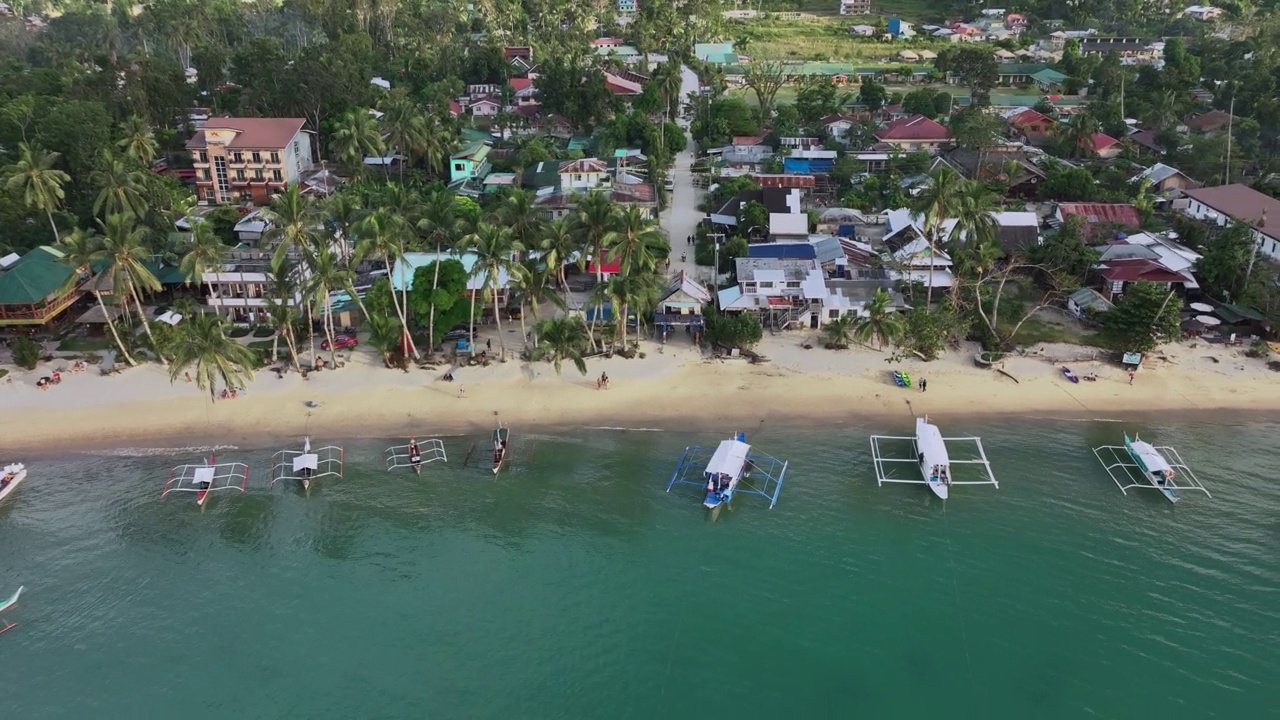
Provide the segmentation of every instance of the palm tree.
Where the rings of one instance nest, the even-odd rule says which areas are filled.
[[[1101,125],[1097,118],[1090,112],[1083,112],[1074,116],[1067,124],[1063,135],[1069,144],[1071,157],[1077,157],[1082,154],[1086,154],[1094,152],[1096,148],[1095,135],[1101,131]]]
[[[7,166],[1,171],[7,179],[4,187],[11,192],[21,192],[25,206],[46,214],[56,242],[61,240],[52,213],[61,207],[65,197],[63,186],[71,180],[68,174],[54,167],[61,155],[55,152],[47,152],[40,147],[23,142],[19,144],[19,158],[17,162]]]
[[[617,207],[606,193],[599,191],[592,191],[580,202],[572,217],[571,224],[584,252],[581,263],[591,262],[595,265],[597,282],[602,282],[604,278],[602,266],[605,238],[616,227],[618,219]]]
[[[580,254],[581,247],[571,227],[562,218],[549,222],[544,228],[542,236],[538,245],[543,252],[542,257],[547,268],[554,271],[558,282],[565,294],[565,301],[567,304],[568,292],[568,286],[565,274],[565,268],[571,258]]]
[[[835,319],[827,321],[822,327],[822,332],[826,347],[833,349],[846,349],[853,340],[854,328],[857,318],[854,313],[845,313]]]
[[[123,124],[123,138],[117,142],[117,146],[129,157],[136,159],[145,166],[150,167],[159,152],[159,147],[150,128],[142,117],[133,114]]]
[[[508,284],[513,284],[521,275],[524,268],[516,259],[516,255],[524,250],[524,246],[514,238],[509,229],[483,223],[470,238],[471,251],[478,257],[472,272],[483,276],[483,288],[492,296],[495,319],[499,336],[501,356],[505,359],[505,341],[503,333],[499,303],[499,279],[504,274],[510,279]],[[474,311],[475,291],[472,290],[472,321],[474,325]]]
[[[519,295],[520,306],[521,332],[525,339],[525,348],[528,349],[529,336],[524,319],[524,309],[527,305],[532,313],[536,325],[540,321],[539,308],[543,303],[551,303],[560,310],[566,309],[567,305],[556,289],[554,283],[554,273],[544,265],[541,259],[527,259],[521,263],[522,270],[517,278],[513,278],[514,290]]]
[[[434,246],[436,254],[436,261],[434,266],[432,291],[438,290],[441,253],[444,247],[453,247],[457,241],[462,223],[456,214],[455,194],[444,189],[437,189],[426,196],[422,206],[422,217],[417,224],[418,233],[423,235],[428,246]],[[433,302],[429,313],[428,338],[432,345],[430,351],[434,351],[434,340],[435,306]]]
[[[449,130],[439,118],[433,115],[428,115],[426,121],[424,131],[424,141],[421,146],[419,152],[429,173],[438,175],[443,171],[446,161],[450,154],[452,141],[449,135]]]
[[[99,221],[102,232],[101,243],[95,260],[104,260],[108,263],[102,274],[110,273],[112,293],[119,298],[122,305],[127,306],[129,298],[133,300],[135,311],[161,363],[167,362],[157,344],[141,302],[139,289],[154,292],[159,291],[162,287],[160,282],[145,264],[152,259],[152,254],[145,244],[145,229],[137,226],[129,216],[116,214]]]
[[[670,253],[670,245],[662,231],[635,206],[629,206],[619,214],[615,228],[606,234],[604,241],[608,259],[617,262],[621,275],[628,275],[656,270],[659,261]]]
[[[384,316],[371,316],[368,325],[369,332],[367,344],[378,351],[386,367],[392,367],[392,358],[399,347],[402,335],[402,331],[398,324],[396,319]]]
[[[654,271],[629,274],[619,274],[612,277],[608,283],[610,301],[613,306],[615,318],[615,339],[621,339],[621,345],[625,350],[628,340],[627,321],[631,314],[635,314],[637,318],[637,333],[644,326],[646,318],[651,314],[657,303],[658,298],[666,283],[663,277]]]
[[[347,113],[336,123],[331,142],[331,146],[339,163],[358,172],[362,172],[364,167],[363,158],[369,156],[382,157],[385,152],[385,145],[376,119],[365,110],[354,110]]]
[[[892,296],[885,290],[881,288],[876,290],[874,297],[864,308],[866,315],[858,318],[854,327],[854,336],[860,344],[868,345],[871,340],[875,340],[882,351],[887,343],[896,343],[905,333],[905,322],[903,316],[892,308]]]
[[[296,267],[287,256],[272,260],[270,267],[270,287],[273,295],[267,299],[267,308],[268,316],[276,330],[272,346],[272,357],[273,363],[278,357],[278,345],[281,338],[285,340],[294,369],[301,372],[294,329],[300,318],[299,308],[296,303],[298,286]]]
[[[402,328],[402,342],[406,342],[415,358],[419,355],[409,332],[406,308],[394,291],[393,261],[404,262],[404,237],[413,230],[408,227],[402,218],[385,208],[379,208],[359,222],[356,232],[360,238],[356,248],[356,257],[361,260],[379,256],[383,261],[389,278],[393,284],[392,301]],[[411,278],[406,268],[406,277],[399,278],[402,284],[402,294],[407,294],[407,288]]]
[[[326,336],[329,344],[332,365],[336,367],[335,333],[330,295],[334,290],[351,288],[353,281],[352,274],[336,253],[327,245],[320,245],[305,257],[309,273],[307,280],[308,289],[314,303],[322,303],[323,319]]]
[[[534,194],[522,188],[517,188],[504,198],[496,212],[498,221],[510,230],[515,240],[527,248],[535,247],[544,223],[535,202]]]
[[[420,154],[428,139],[429,126],[425,115],[413,100],[408,97],[400,88],[387,96],[381,105],[384,112],[383,125],[387,132],[386,143],[391,150],[404,156],[399,163],[399,178],[403,183],[404,167],[408,160]]]
[[[282,257],[291,254],[296,258],[304,256],[305,252],[311,249],[317,237],[318,228],[322,227],[323,218],[315,199],[301,192],[299,184],[295,183],[288,186],[285,191],[272,197],[269,206],[263,210],[263,216],[271,226],[264,237],[269,244],[275,244],[274,262]]]
[[[209,314],[198,314],[188,318],[177,326],[172,344],[173,360],[170,370],[171,383],[190,368],[194,367],[194,376],[198,388],[208,391],[212,400],[216,400],[218,382],[226,390],[242,389],[247,386],[245,380],[253,378],[252,368],[256,359],[253,350],[228,337],[227,332],[230,323],[220,316]]]
[[[101,158],[101,167],[90,174],[90,183],[100,189],[93,206],[94,214],[104,217],[108,215],[124,214],[139,218],[145,213],[146,209],[140,190],[144,182],[144,177],[141,171],[132,166],[121,157],[112,155],[109,151],[103,150]]]
[[[557,375],[561,374],[563,361],[569,360],[584,376],[587,372],[583,353],[588,346],[589,338],[588,330],[582,320],[576,317],[549,319],[540,323],[537,328],[539,339],[538,345],[530,355],[534,361],[550,358]]]
[[[927,294],[927,304],[931,304],[932,300],[934,260],[944,232],[944,222],[955,215],[964,181],[962,177],[948,166],[941,166],[927,174],[928,180],[913,204],[912,211],[924,216],[923,234],[929,245],[930,260]]]
[[[99,239],[87,231],[77,228],[61,239],[59,246],[63,253],[62,262],[84,273],[92,273],[91,267],[99,258]],[[136,366],[137,362],[133,359],[118,333],[103,299],[101,289],[91,284],[91,291],[100,308],[117,347],[130,366]]]
[[[225,267],[230,250],[216,233],[211,223],[197,222],[192,225],[192,231],[179,264],[179,269],[186,278],[188,285],[201,282],[207,275],[222,272]],[[218,295],[213,280],[209,279],[207,284],[210,297],[216,299]]]

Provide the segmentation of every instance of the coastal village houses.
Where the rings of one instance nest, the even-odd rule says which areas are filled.
[[[31,250],[21,256],[13,254],[0,258],[0,327],[41,327],[54,322],[79,299],[88,276],[62,262],[63,253],[55,247],[42,246]]]
[[[212,117],[187,143],[196,172],[196,192],[198,201],[205,204],[244,202],[263,205],[287,186],[298,182],[313,166],[310,133],[304,129],[305,120],[298,118],[246,118]]]

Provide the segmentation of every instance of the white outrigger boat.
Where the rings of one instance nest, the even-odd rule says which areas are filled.
[[[408,467],[413,469],[416,474],[420,475],[423,464],[440,461],[447,462],[447,457],[442,440],[436,439],[427,439],[419,442],[416,438],[410,438],[406,445],[394,446],[386,449],[386,463],[388,471]]]
[[[758,495],[770,501],[770,509],[776,505],[788,463],[766,455],[752,452],[752,446],[746,443],[745,433],[738,432],[732,439],[721,441],[703,465],[702,458],[706,458],[707,447],[691,446],[686,448],[668,484],[667,492],[676,484],[696,485],[705,489],[704,507],[714,510],[729,503],[737,493]]]
[[[313,481],[322,477],[341,477],[343,468],[343,448],[339,446],[327,446],[313,450],[309,437],[305,437],[302,450],[281,450],[273,455],[271,469],[271,485],[283,480],[297,480],[305,491],[309,491]]]
[[[173,492],[195,492],[197,505],[202,507],[213,492],[224,490],[237,490],[243,493],[246,489],[249,470],[245,463],[217,463],[215,455],[211,455],[203,464],[185,464],[173,468],[162,492],[162,498]]]
[[[1123,446],[1103,446],[1093,449],[1095,454],[1113,480],[1126,495],[1129,488],[1150,488],[1159,490],[1166,499],[1175,503],[1181,499],[1178,490],[1199,491],[1211,497],[1208,491],[1199,481],[1174,448],[1165,446],[1154,446],[1135,437],[1131,439],[1125,432]],[[1187,481],[1184,485],[1177,484],[1179,475]],[[1125,482],[1120,479],[1123,473]]]
[[[3,473],[0,477],[0,502],[16,489],[19,484],[24,480],[27,475],[27,470],[24,464],[20,463],[15,463],[4,466]]]
[[[500,471],[506,459],[509,448],[510,434],[510,430],[504,423],[494,429],[492,439],[493,445],[492,468],[492,473],[496,476]]]
[[[16,592],[6,600],[0,602],[0,612],[7,610],[16,604],[24,588],[20,586]],[[16,627],[17,623],[9,623],[8,621],[0,620],[5,625],[0,628],[0,635],[14,627]]]
[[[871,436],[872,455],[878,486],[887,482],[926,484],[934,494],[943,500],[947,499],[952,485],[990,484],[998,488],[998,484],[986,455],[980,437],[943,437],[938,427],[930,423],[926,416],[916,418],[916,431],[914,436]],[[972,442],[977,454],[977,458],[965,460],[952,460],[946,447],[948,442]],[[952,473],[952,466],[957,464],[980,465],[984,471],[984,480],[956,480]],[[913,449],[912,457],[891,457],[880,444],[887,441],[911,441]],[[910,463],[918,466],[922,479],[901,478],[895,477],[890,469],[890,463]]]

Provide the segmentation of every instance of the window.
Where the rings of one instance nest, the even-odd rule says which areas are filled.
[[[300,155],[300,147],[299,142],[295,140],[293,143],[293,152],[295,156]]]
[[[235,179],[238,181],[244,181],[246,178],[245,171],[242,169],[237,169],[235,172]]]
[[[456,162],[458,163],[454,163],[454,172],[465,172],[465,163],[461,162]]]
[[[786,281],[786,289],[798,289],[801,287],[801,283],[798,281]]]
[[[278,169],[274,169],[272,172],[272,177],[273,181],[278,183],[283,181],[283,176],[282,172]]]
[[[208,157],[207,152],[203,151],[196,151],[196,162],[203,163],[208,163]]]
[[[752,282],[744,283],[744,292],[749,293],[754,293],[757,288],[756,283]]]
[[[232,157],[232,162],[239,164],[244,162],[243,158],[243,154],[240,152],[233,152]]]
[[[202,169],[198,170],[198,179],[202,181],[207,181],[210,179],[209,175],[209,171],[206,169]]]
[[[279,152],[273,151],[270,154],[270,162],[274,164],[280,164],[280,157]]]
[[[261,153],[255,150],[252,154],[252,163],[258,164],[262,162]]]
[[[758,286],[762,289],[772,289],[774,286],[774,282],[770,281],[761,281]]]
[[[256,169],[254,172],[253,180],[259,182],[264,181],[264,175],[262,169]]]
[[[840,315],[840,311],[837,309],[832,309],[828,311],[828,319],[835,320],[839,319]]]

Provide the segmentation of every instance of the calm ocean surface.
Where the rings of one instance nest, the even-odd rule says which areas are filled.
[[[21,604],[4,616],[20,625],[0,638],[0,700],[5,718],[819,718],[1262,718],[1280,709],[1280,462],[1273,449],[1280,427],[1042,422],[943,425],[944,432],[982,434],[1001,486],[956,488],[945,508],[922,485],[875,486],[866,435],[912,429],[906,416],[900,422],[807,431],[744,428],[757,448],[791,461],[778,507],[745,495],[711,523],[694,487],[663,490],[684,445],[723,438],[662,432],[565,431],[533,437],[513,428],[513,461],[498,479],[461,461],[472,438],[446,438],[450,464],[428,466],[420,477],[383,471],[383,442],[348,442],[346,478],[322,481],[308,498],[292,487],[266,487],[267,450],[223,450],[219,459],[251,463],[250,493],[220,494],[201,512],[190,495],[159,497],[169,466],[197,460],[199,452],[145,456],[87,455],[29,462],[31,477],[0,509],[0,596],[26,585]],[[1179,449],[1214,495],[1188,495],[1176,507],[1150,490],[1121,495],[1088,448],[1116,442],[1125,428]]]

